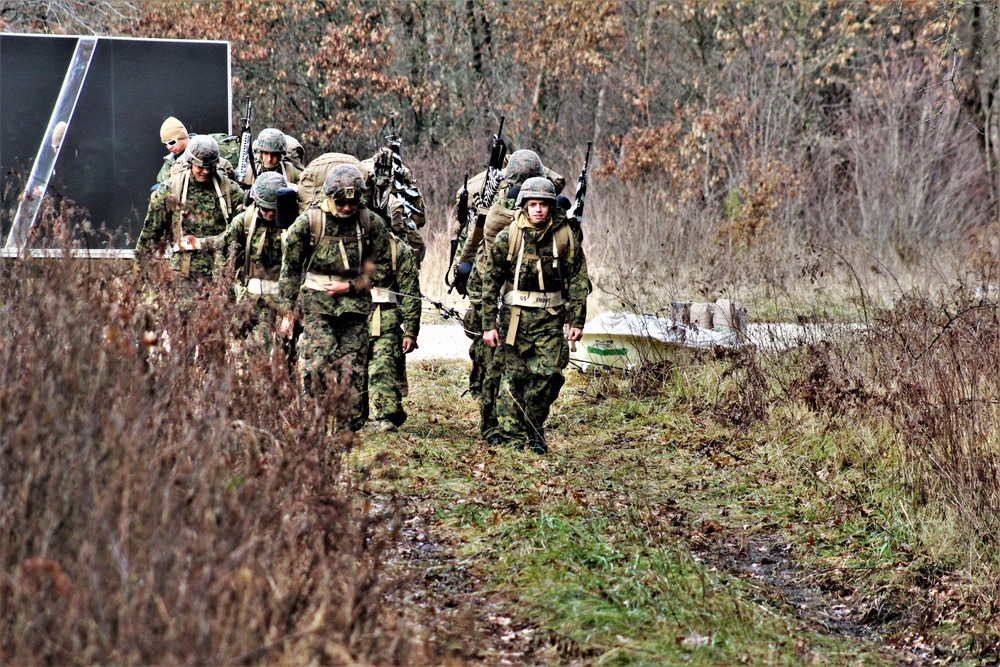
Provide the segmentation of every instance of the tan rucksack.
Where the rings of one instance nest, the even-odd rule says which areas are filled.
[[[337,153],[325,153],[311,161],[300,175],[298,183],[298,201],[300,214],[305,212],[312,205],[317,204],[323,199],[323,186],[327,175],[332,167],[343,164],[349,164],[357,167],[361,172],[366,183],[370,183],[370,173],[365,167],[362,162],[352,155]],[[370,198],[370,193],[366,192],[366,197]]]

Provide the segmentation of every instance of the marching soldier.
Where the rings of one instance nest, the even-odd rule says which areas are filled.
[[[231,221],[223,233],[205,238],[186,237],[180,247],[195,251],[228,253],[230,249],[234,249],[238,300],[250,298],[254,303],[251,325],[253,337],[262,344],[270,346],[272,329],[277,319],[278,279],[282,262],[282,230],[276,227],[277,191],[287,186],[284,176],[275,172],[267,172],[258,177],[249,192],[251,204]]]
[[[412,250],[402,239],[390,234],[392,243],[390,270],[383,284],[372,288],[373,310],[370,329],[368,394],[377,432],[395,431],[408,418],[401,401],[407,392],[406,385],[405,355],[417,349],[417,338],[420,326],[421,310],[419,279],[416,259]]]
[[[281,174],[289,184],[297,184],[301,173],[288,154],[288,144],[286,135],[280,130],[273,128],[265,128],[259,134],[254,144],[257,177],[265,173],[274,172]],[[246,180],[250,185],[254,182],[253,171],[247,173]]]
[[[470,391],[479,400],[481,436],[491,445],[500,440],[495,412],[496,394],[500,379],[500,370],[494,361],[494,350],[483,342],[481,322],[484,310],[483,277],[490,248],[497,234],[513,220],[515,200],[509,199],[511,189],[518,187],[529,178],[543,176],[546,172],[538,155],[531,150],[518,150],[510,155],[496,198],[491,207],[478,213],[485,218],[481,240],[476,240],[475,259],[467,286],[470,305],[465,317],[466,328],[474,338],[469,350],[472,363],[469,382]]]
[[[483,278],[482,324],[484,344],[496,352],[495,362],[500,371],[500,381],[496,399],[497,432],[501,444],[522,450],[526,444],[538,455],[548,452],[544,424],[564,382],[562,372],[569,362],[568,341],[580,341],[586,316],[586,302],[590,289],[585,259],[578,232],[569,225],[562,210],[556,207],[556,187],[545,177],[532,177],[523,182],[516,203],[517,209],[513,222],[499,233],[490,248]],[[501,298],[504,303],[499,313],[497,304]]]
[[[303,332],[298,342],[299,364],[305,390],[315,393],[324,389],[327,373],[341,374],[346,361],[355,393],[350,426],[355,431],[362,427],[367,417],[367,356],[369,344],[369,317],[372,311],[370,292],[372,284],[383,284],[390,268],[390,239],[383,220],[364,206],[365,183],[361,171],[353,164],[339,164],[329,170],[323,185],[323,199],[296,218],[286,233],[279,283],[279,303],[283,313],[279,332],[286,337],[292,336],[297,311],[302,320]]]
[[[214,271],[213,257],[195,253],[182,247],[182,239],[187,236],[202,237],[218,234],[224,231],[230,220],[242,210],[243,193],[239,185],[218,169],[220,156],[217,142],[208,135],[198,135],[190,140],[187,150],[189,157],[178,172],[154,191],[136,247],[135,258],[138,263],[158,246],[164,244],[176,246],[179,250],[170,257],[170,264],[181,276],[195,278],[211,278]]]

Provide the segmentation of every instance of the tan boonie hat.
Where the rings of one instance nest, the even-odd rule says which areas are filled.
[[[180,139],[188,137],[188,133],[184,125],[176,118],[171,116],[166,119],[161,126],[160,131],[161,142],[166,142],[175,139]]]

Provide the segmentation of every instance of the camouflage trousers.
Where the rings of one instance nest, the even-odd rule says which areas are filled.
[[[360,315],[331,316],[307,312],[303,317],[303,332],[297,344],[299,368],[305,390],[314,395],[327,389],[329,382],[342,383],[348,374],[351,387],[351,429],[360,430],[367,418],[367,358],[369,342],[369,331],[367,317]]]
[[[469,391],[479,402],[480,422],[480,433],[485,440],[498,435],[495,409],[497,392],[500,382],[500,368],[496,361],[495,349],[487,347],[482,338],[482,331],[479,313],[481,312],[478,304],[472,304],[470,308],[471,317],[467,314],[464,321],[467,331],[475,334],[469,352],[472,363],[469,379]]]
[[[512,447],[526,444],[530,438],[544,435],[544,426],[551,408],[565,381],[562,371],[569,364],[569,346],[564,338],[561,320],[544,318],[534,319],[523,316],[514,345],[501,344],[496,350],[496,364],[501,370],[496,399],[496,421],[501,444]],[[501,341],[505,339],[506,331],[500,331]]]
[[[262,296],[255,299],[244,331],[247,337],[266,349],[271,350],[274,346],[277,339],[276,328],[278,317],[277,303],[271,296]]]
[[[371,336],[368,348],[368,392],[366,398],[370,401],[372,418],[379,420],[387,420],[398,426],[406,420],[407,415],[403,408],[402,399],[407,393],[405,366],[405,356],[402,350],[403,333],[399,309],[394,307],[387,308],[383,307],[380,320],[381,332],[379,336]]]

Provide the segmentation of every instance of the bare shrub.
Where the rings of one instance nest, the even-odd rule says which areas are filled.
[[[901,436],[903,454],[911,472],[910,482],[917,498],[942,500],[957,511],[972,537],[990,540],[1000,527],[1000,433],[997,428],[1000,388],[996,368],[1000,332],[995,301],[987,301],[970,289],[958,287],[947,301],[926,293],[908,292],[893,309],[879,313],[876,330],[883,333],[873,350],[874,362],[892,372],[878,376],[893,408],[892,418]]]
[[[183,300],[167,283],[151,299],[130,271],[79,261],[40,260],[4,263],[0,277],[0,571],[0,659],[4,664],[165,663],[228,664],[263,662],[402,662],[413,656],[407,633],[380,608],[388,580],[383,574],[383,555],[397,533],[392,515],[376,516],[355,505],[351,476],[341,468],[341,454],[353,445],[354,435],[337,427],[349,407],[343,386],[318,400],[301,397],[283,356],[236,337],[248,312],[230,304],[223,280]],[[154,281],[169,280],[169,273],[153,268]]]
[[[977,133],[961,116],[961,107],[920,63],[897,52],[889,52],[854,92],[850,116],[844,121],[845,152],[856,204],[851,219],[857,222],[842,230],[885,257],[893,253],[904,263],[912,263],[930,247],[942,248],[966,240],[973,230],[989,221],[989,184]],[[829,230],[836,234],[839,225]]]

